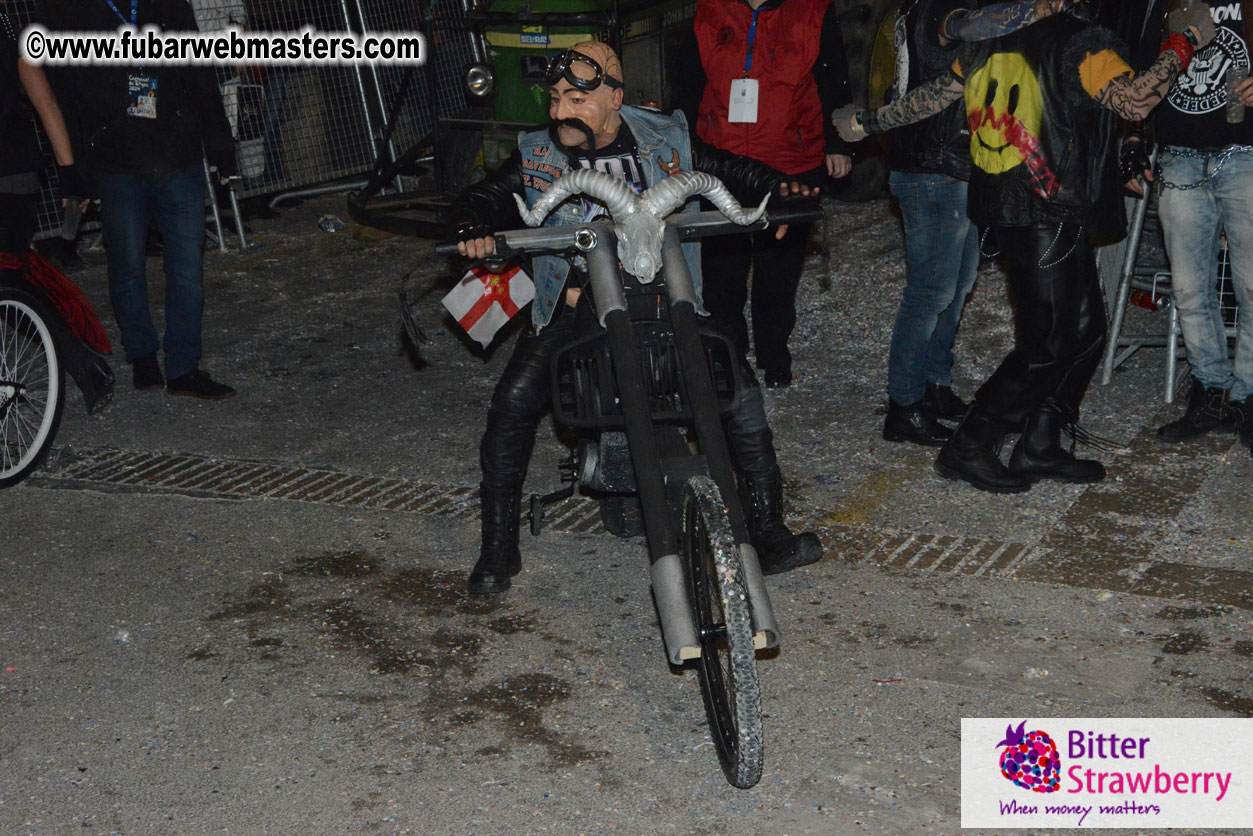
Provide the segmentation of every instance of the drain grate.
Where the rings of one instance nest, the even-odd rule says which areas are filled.
[[[46,479],[99,483],[137,489],[211,497],[283,500],[467,518],[478,515],[478,488],[425,483],[398,478],[371,477],[322,469],[286,466],[257,462],[155,452],[146,453],[113,449],[65,450],[39,475]],[[549,526],[557,530],[588,530],[599,520],[595,502],[583,497],[574,497],[548,509]]]
[[[417,482],[404,479],[361,476],[331,470],[179,454],[101,448],[62,452],[43,473],[42,478],[106,484],[135,489],[225,498],[282,500],[466,518],[478,516],[478,488]],[[981,575],[1007,575],[1042,551],[1020,543],[887,531],[861,526],[818,524],[817,528],[830,550],[842,561],[924,571]],[[600,529],[598,504],[589,497],[575,496],[546,508],[545,530],[585,533]]]
[[[829,515],[795,523],[794,529],[814,529],[823,540],[829,558],[844,563],[939,574],[980,576],[1188,600],[1253,609],[1253,573],[1147,559],[1131,561],[1122,554],[1104,558],[1087,550],[1069,549],[1046,540],[1042,544],[887,530],[866,525],[837,523]],[[178,454],[102,449],[62,450],[31,483],[59,481],[106,484],[122,489],[175,493],[202,497],[282,500],[473,519],[478,513],[478,487],[415,482],[403,479],[362,476],[329,470]],[[576,495],[546,509],[545,531],[582,533],[600,531],[599,509],[594,499]]]
[[[1020,567],[1036,561],[1049,550],[1017,542],[906,532],[875,530],[860,526],[820,525],[816,528],[830,551],[837,553],[844,562],[870,564],[897,569],[981,576],[1012,576]]]

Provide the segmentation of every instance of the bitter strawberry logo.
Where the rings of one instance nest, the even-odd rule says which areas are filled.
[[[1005,739],[996,745],[1004,748],[1001,752],[999,762],[1002,774],[1006,779],[1023,788],[1034,792],[1051,793],[1059,790],[1060,776],[1060,760],[1057,747],[1050,735],[1041,730],[1025,732],[1026,720],[1015,729],[1011,725],[1007,726]]]

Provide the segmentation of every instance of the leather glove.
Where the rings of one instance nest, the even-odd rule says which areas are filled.
[[[1151,169],[1148,145],[1145,140],[1125,139],[1121,145],[1119,160],[1119,175],[1121,183],[1128,183],[1143,175],[1145,171]]]
[[[90,196],[90,191],[87,184],[74,165],[63,166],[58,164],[56,168],[59,187],[62,197],[71,202],[78,202]]]
[[[1183,34],[1192,44],[1197,51],[1209,44],[1216,35],[1216,28],[1212,18],[1210,6],[1201,0],[1195,0],[1189,9],[1176,9],[1167,16],[1167,24],[1169,32]]]
[[[847,142],[856,142],[865,138],[868,134],[861,118],[862,109],[853,103],[834,110],[832,117],[832,121],[840,138]]]
[[[449,236],[454,242],[459,243],[492,236],[492,232],[483,224],[466,221],[462,221],[453,228],[449,230]]]

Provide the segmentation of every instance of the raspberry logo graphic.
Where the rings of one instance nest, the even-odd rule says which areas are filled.
[[[1049,793],[1058,791],[1060,780],[1060,760],[1057,748],[1052,738],[1042,730],[1025,731],[1026,720],[1015,729],[1007,725],[1005,739],[996,745],[1004,748],[1001,752],[999,762],[1002,775],[1016,785],[1033,792]]]

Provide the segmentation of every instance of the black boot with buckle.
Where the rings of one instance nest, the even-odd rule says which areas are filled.
[[[1180,418],[1159,428],[1157,434],[1159,439],[1166,442],[1177,442],[1189,440],[1213,431],[1230,432],[1234,429],[1234,421],[1226,402],[1228,393],[1225,389],[1216,387],[1207,387],[1195,378],[1190,378],[1190,383],[1185,414]]]
[[[1053,398],[1049,398],[1028,417],[1022,436],[1012,451],[1009,463],[1010,470],[1035,482],[1041,480],[1052,480],[1070,483],[1092,483],[1101,481],[1106,475],[1104,466],[1098,460],[1078,459],[1061,445],[1061,435],[1065,426],[1073,423],[1073,416],[1069,410]]]
[[[881,435],[885,440],[895,442],[912,442],[920,445],[938,447],[947,442],[953,435],[953,430],[943,425],[932,415],[922,408],[922,402],[908,406],[902,406],[889,398],[887,413]]]
[[[768,428],[752,432],[727,434],[739,471],[741,491],[750,541],[756,551],[763,574],[778,574],[818,561],[823,557],[822,543],[816,535],[810,532],[794,534],[785,523],[782,507],[782,479],[773,448],[772,432]]]

